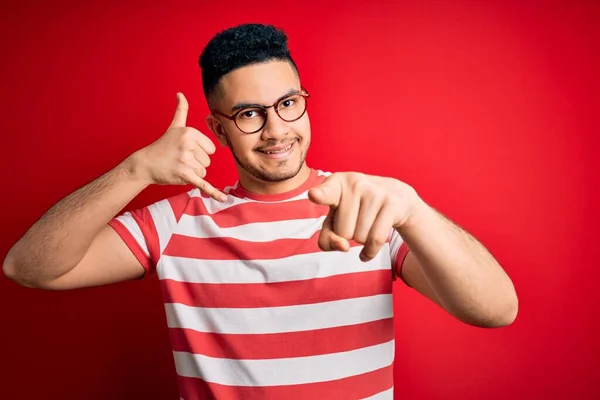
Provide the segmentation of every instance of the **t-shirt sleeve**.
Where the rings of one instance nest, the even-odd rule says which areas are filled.
[[[190,199],[190,191],[169,198],[161,200],[142,208],[124,212],[111,220],[109,224],[122,239],[145,269],[144,278],[154,274],[161,255],[165,248]]]
[[[403,263],[409,251],[409,249],[407,245],[399,234],[395,229],[392,229],[389,242],[390,246],[390,255],[392,264],[393,278],[395,281],[399,277],[405,284],[406,282],[402,276],[402,269]]]

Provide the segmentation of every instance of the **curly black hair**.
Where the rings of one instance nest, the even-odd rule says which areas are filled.
[[[225,30],[215,35],[206,46],[200,55],[199,62],[202,72],[202,78],[204,94],[208,100],[214,92],[223,76],[236,69],[249,65],[275,60],[288,61],[298,74],[298,69],[291,55],[288,45],[288,37],[283,30],[272,25],[254,24],[243,24]]]

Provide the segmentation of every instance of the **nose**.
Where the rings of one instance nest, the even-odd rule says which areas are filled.
[[[269,140],[279,140],[283,138],[288,134],[289,130],[287,123],[280,118],[273,107],[272,108],[267,109],[267,120],[262,132],[262,139],[266,141]]]

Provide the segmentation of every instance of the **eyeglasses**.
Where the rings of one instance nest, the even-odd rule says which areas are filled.
[[[283,97],[273,104],[269,106],[255,105],[250,105],[239,110],[230,115],[214,110],[212,112],[233,121],[239,130],[247,134],[255,133],[263,129],[267,121],[267,108],[273,108],[277,114],[283,121],[290,122],[298,120],[305,114],[307,107],[307,100],[310,95],[303,87],[301,91],[297,93]]]

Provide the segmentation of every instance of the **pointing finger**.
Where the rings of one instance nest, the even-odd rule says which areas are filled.
[[[320,248],[324,251],[332,251],[336,250],[345,252],[349,250],[350,246],[349,242],[344,238],[337,235],[333,230],[334,221],[335,215],[335,211],[332,207],[324,221],[319,237],[318,242]]]
[[[177,93],[177,106],[175,112],[174,117],[170,126],[171,128],[176,127],[184,127],[186,126],[188,110],[189,110],[189,105],[183,93]]]
[[[320,185],[316,187],[310,189],[308,195],[310,200],[317,204],[330,206],[335,208],[339,205],[342,193],[342,185],[338,178],[334,175],[329,177]]]

